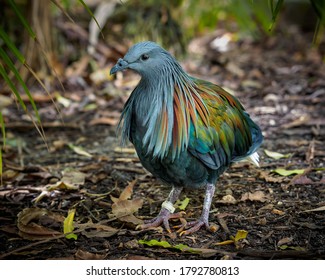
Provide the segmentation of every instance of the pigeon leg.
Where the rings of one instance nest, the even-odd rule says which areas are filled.
[[[145,223],[138,226],[141,229],[145,229],[153,227],[156,227],[162,224],[170,234],[171,230],[169,224],[169,219],[177,219],[182,218],[182,217],[185,213],[183,212],[173,213],[175,209],[173,206],[174,202],[175,203],[179,196],[183,188],[179,187],[173,187],[168,197],[164,203],[162,205],[160,212],[157,217],[151,220],[147,221],[145,221]]]
[[[185,227],[190,227],[190,228],[186,230],[181,232],[180,235],[187,235],[193,233],[197,231],[203,226],[205,226],[208,230],[215,231],[217,230],[213,228],[210,228],[209,221],[209,213],[213,197],[215,190],[215,185],[210,183],[209,182],[206,186],[206,193],[201,216],[198,220],[192,222],[188,222]]]

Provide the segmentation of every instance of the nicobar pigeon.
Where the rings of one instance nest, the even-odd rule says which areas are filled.
[[[143,166],[155,176],[172,188],[157,217],[142,224],[140,228],[156,227],[162,224],[170,232],[169,219],[181,218],[184,213],[174,213],[174,204],[178,198],[183,188],[190,189],[198,189],[205,188],[206,192],[201,216],[198,220],[188,222],[180,234],[188,234],[196,232],[203,226],[210,230],[209,219],[209,212],[215,189],[215,185],[219,177],[232,163],[248,159],[258,166],[259,157],[256,151],[263,141],[261,130],[257,124],[252,120],[239,101],[233,96],[222,88],[210,82],[193,77],[187,74],[175,58],[167,51],[154,42],[147,41],[135,44],[128,51],[124,57],[119,59],[117,63],[110,71],[111,75],[126,69],[130,69],[140,74],[141,80],[131,94],[124,107],[120,120],[119,128],[121,132],[122,141],[131,141]]]

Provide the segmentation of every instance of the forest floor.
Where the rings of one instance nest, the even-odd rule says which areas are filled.
[[[231,42],[229,51],[221,53],[208,47],[209,37],[197,39],[189,46],[190,52],[182,64],[190,74],[215,82],[238,97],[252,117],[262,128],[265,140],[260,149],[261,163],[259,168],[247,163],[236,163],[220,177],[211,209],[209,220],[220,228],[212,234],[203,228],[198,232],[188,236],[180,236],[175,230],[170,234],[163,228],[152,230],[137,230],[136,225],[157,215],[170,190],[143,169],[131,145],[121,149],[115,131],[119,115],[130,91],[136,85],[138,77],[129,71],[100,86],[86,82],[86,86],[81,86],[70,77],[65,81],[66,91],[56,98],[64,124],[48,96],[35,92],[35,97],[43,122],[48,148],[28,118],[12,104],[6,108],[7,138],[6,149],[4,153],[4,172],[0,189],[0,259],[325,259],[325,253],[325,87],[325,66],[318,51],[311,47],[311,38],[295,32],[266,39],[262,44],[249,41]],[[180,204],[185,205],[185,218],[188,222],[200,216],[205,191],[182,192]],[[70,222],[66,219],[67,231],[74,229],[75,235],[65,237],[63,233],[63,222],[70,210]],[[178,220],[170,223],[175,226],[183,222]],[[291,170],[292,174],[283,171],[277,169]],[[196,50],[206,54],[201,57]]]

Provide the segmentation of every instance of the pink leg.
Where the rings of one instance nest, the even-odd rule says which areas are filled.
[[[203,225],[207,228],[205,229],[212,230],[210,229],[209,220],[209,213],[211,205],[215,190],[215,185],[208,183],[206,186],[206,193],[201,216],[197,221],[190,222],[185,225],[191,228],[181,232],[180,235],[185,235],[193,233],[199,230]]]
[[[143,224],[138,227],[141,229],[145,229],[153,227],[156,227],[162,224],[163,224],[167,231],[171,233],[171,230],[169,224],[169,219],[183,218],[182,217],[184,213],[184,212],[173,213],[171,210],[163,207],[158,215],[158,216],[151,220],[147,221]],[[179,187],[173,187],[166,201],[164,202],[172,206],[175,203],[179,196],[183,188]]]

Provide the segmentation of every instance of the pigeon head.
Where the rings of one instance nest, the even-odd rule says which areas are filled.
[[[111,69],[110,74],[112,75],[119,71],[122,71],[126,69],[130,69],[135,71],[143,77],[155,74],[153,73],[158,73],[172,62],[177,63],[175,59],[165,50],[157,44],[153,42],[147,41],[145,42],[141,42],[136,44],[130,48],[124,57],[119,59],[115,66]]]

